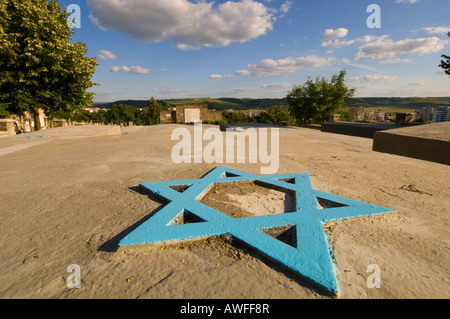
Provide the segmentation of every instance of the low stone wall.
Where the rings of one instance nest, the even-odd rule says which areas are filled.
[[[15,121],[11,119],[0,119],[0,134],[3,135],[8,136],[15,135],[16,133]]]
[[[175,113],[175,111],[163,111],[161,112],[160,113],[160,123],[163,124],[169,124],[174,122],[173,120]]]
[[[425,160],[443,164],[450,165],[450,122],[445,123],[431,124],[423,125],[419,127],[415,127],[405,128],[381,132],[377,132],[374,137],[373,150],[379,152]]]
[[[202,121],[218,122],[222,121],[223,117],[223,113],[222,111],[212,110],[206,110],[206,111],[202,113]]]
[[[360,137],[369,138],[373,138],[376,132],[381,131],[394,129],[398,127],[388,125],[380,124],[365,124],[361,123],[341,122],[333,122],[331,123],[325,123],[321,125],[321,131],[324,132],[340,134]]]
[[[176,106],[176,111],[164,111],[160,112],[160,124],[179,123],[185,123],[186,121],[185,114],[185,110],[199,110],[200,114],[200,120],[202,121],[217,122],[222,121],[223,117],[223,112],[215,110],[209,110],[206,104],[188,104],[184,105],[180,105]]]

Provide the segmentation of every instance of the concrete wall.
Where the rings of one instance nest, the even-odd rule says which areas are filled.
[[[184,105],[180,105],[176,106],[176,111],[162,111],[160,114],[160,118],[161,124],[174,123],[186,123],[185,114],[185,110],[194,109],[192,110],[200,109],[200,120],[205,121],[209,121],[213,122],[222,120],[223,111],[209,110],[207,104],[186,104]]]
[[[54,128],[61,127],[65,127],[69,126],[68,121],[64,119],[55,119],[52,121],[52,125]]]
[[[16,133],[15,125],[15,121],[11,119],[0,119],[0,132],[4,134],[1,135],[15,135]]]
[[[401,129],[388,131],[379,132],[375,133],[374,139],[373,150],[379,152],[408,157],[430,161],[443,164],[450,165],[450,122],[447,124],[438,125],[434,124],[429,124],[414,128]]]
[[[367,124],[344,122],[334,122],[332,123],[326,123],[322,124],[321,129],[322,132],[334,133],[353,136],[369,138],[373,138],[375,133],[376,132],[389,129],[395,128],[395,127],[384,125]]]
[[[163,124],[168,124],[173,123],[173,117],[174,117],[176,113],[173,111],[162,111],[160,114],[160,123]]]
[[[208,110],[202,114],[202,120],[205,121],[212,121],[210,122],[222,121],[223,117],[223,113],[222,111],[212,110]]]
[[[177,105],[176,108],[176,122],[179,123],[185,123],[185,110],[188,109],[200,109],[200,116],[202,120],[202,116],[208,109],[206,104],[186,104],[184,105]]]

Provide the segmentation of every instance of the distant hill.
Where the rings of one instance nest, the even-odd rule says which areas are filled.
[[[228,109],[238,110],[259,109],[266,109],[275,105],[286,105],[286,99],[248,99],[226,98],[215,99],[209,98],[192,98],[190,99],[176,99],[158,100],[156,101],[164,106],[171,105],[175,106],[182,104],[207,104],[209,109],[225,110]],[[104,108],[111,108],[115,104],[122,104],[131,105],[140,108],[147,106],[148,100],[121,100],[108,103],[95,103],[94,106]]]
[[[444,105],[450,105],[450,97],[430,97],[424,98],[420,97],[406,98],[394,98],[353,98],[347,101],[347,105],[350,107],[355,106],[362,106],[366,108],[390,108],[409,109],[413,110],[422,108],[423,107],[432,107]]]
[[[209,98],[192,98],[188,99],[175,99],[159,100],[157,101],[165,107],[169,105],[192,104],[207,104],[209,109],[225,110],[229,109],[238,110],[261,109],[266,109],[272,106],[279,105],[287,106],[286,99],[253,99],[223,98],[215,99]],[[369,109],[380,108],[387,110],[393,110],[397,109],[414,111],[414,110],[429,106],[433,107],[443,105],[450,105],[450,97],[429,97],[425,98],[419,97],[411,98],[352,98],[347,101],[348,107],[357,106],[362,106]],[[95,103],[94,107],[110,108],[115,104],[122,104],[131,105],[140,108],[147,107],[148,100],[121,100],[108,103]]]

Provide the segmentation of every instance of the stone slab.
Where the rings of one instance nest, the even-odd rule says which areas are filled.
[[[392,125],[382,124],[365,124],[361,123],[341,122],[332,122],[330,123],[326,123],[322,124],[321,129],[322,132],[340,134],[368,138],[373,138],[376,132],[381,131],[393,129],[398,128]]]
[[[373,150],[379,152],[414,158],[443,164],[450,165],[450,122],[437,123],[391,130],[380,132],[376,132],[374,139]]]

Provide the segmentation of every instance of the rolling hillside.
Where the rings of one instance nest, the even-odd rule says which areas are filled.
[[[403,111],[408,110],[414,111],[414,110],[429,106],[433,107],[443,105],[450,105],[450,97],[429,97],[425,98],[419,97],[411,98],[352,98],[347,101],[348,107],[357,106],[362,106],[368,109],[375,109],[379,108],[389,112],[398,109]],[[207,104],[209,109],[225,110],[229,109],[238,110],[261,109],[266,109],[272,106],[279,105],[287,106],[285,99],[249,99],[227,98],[214,99],[210,98],[195,98],[193,99],[177,99],[159,100],[157,101],[165,107],[170,105],[174,106],[182,104]],[[109,108],[116,104],[122,104],[131,105],[140,108],[147,106],[147,100],[123,100],[107,103],[95,103],[94,107]]]

